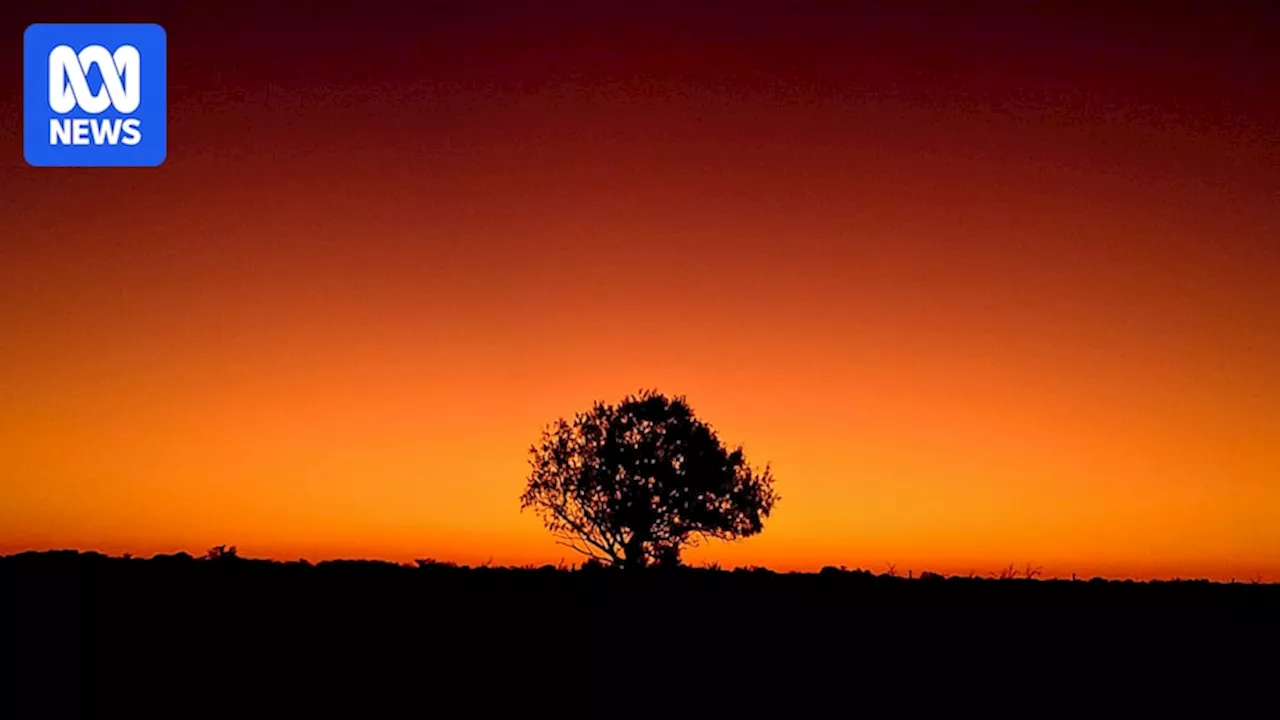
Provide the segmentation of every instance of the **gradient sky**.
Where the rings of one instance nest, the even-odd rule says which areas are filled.
[[[783,501],[759,538],[695,550],[690,560],[804,569],[833,565],[981,573],[1030,561],[1052,575],[1280,577],[1280,15],[1258,3],[1213,5],[1194,18],[1157,3],[883,3],[785,3],[757,13],[741,2],[678,12],[663,5],[363,1],[343,12],[304,2],[130,3],[16,3],[1,10],[8,71],[0,80],[0,334],[0,552],[66,547],[147,554],[231,544],[254,556],[436,558],[504,564],[572,560],[518,504],[529,446],[547,421],[648,386],[681,395],[756,464],[772,463]],[[169,159],[160,169],[29,169],[21,158],[20,36],[30,21],[160,21],[169,32]]]

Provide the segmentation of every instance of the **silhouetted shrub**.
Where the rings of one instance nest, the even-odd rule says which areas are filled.
[[[415,560],[416,566],[420,569],[455,569],[459,567],[456,563],[447,561],[439,561],[433,558],[420,558]]]
[[[237,550],[236,546],[229,546],[219,545],[210,548],[202,559],[213,561],[224,561],[237,559]]]

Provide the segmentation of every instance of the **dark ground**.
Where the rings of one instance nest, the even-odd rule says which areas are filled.
[[[692,714],[696,697],[719,706],[718,718],[731,702],[768,716],[766,697],[838,698],[843,707],[935,701],[1003,705],[1013,692],[1057,705],[1085,695],[1148,701],[1200,688],[1215,674],[1273,709],[1280,670],[1280,585],[964,579],[905,579],[834,570],[816,574],[692,570],[629,572],[417,567],[358,561],[300,564],[238,559],[196,560],[184,555],[129,560],[70,551],[0,557],[0,643],[6,663],[0,718],[104,716],[233,717],[357,716],[486,715],[507,707],[593,717],[638,714],[643,703],[666,702],[664,715]],[[794,703],[785,714],[807,716],[828,711],[799,712]]]

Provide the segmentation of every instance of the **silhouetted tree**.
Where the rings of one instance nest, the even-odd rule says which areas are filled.
[[[570,420],[561,419],[545,428],[541,442],[530,449],[532,471],[521,499],[521,509],[533,508],[562,545],[604,563],[634,568],[651,564],[678,565],[681,550],[704,538],[735,539],[758,534],[778,499],[769,467],[754,472],[748,465],[741,446],[729,452],[711,428],[697,418],[683,397],[668,398],[654,390],[626,397],[616,406],[599,403]]]

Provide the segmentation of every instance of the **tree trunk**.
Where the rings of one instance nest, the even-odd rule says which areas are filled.
[[[638,569],[646,567],[645,545],[642,537],[638,534],[632,534],[624,547],[624,567],[628,569]]]
[[[664,545],[658,552],[657,564],[661,567],[669,569],[680,567],[680,549],[678,545]]]

